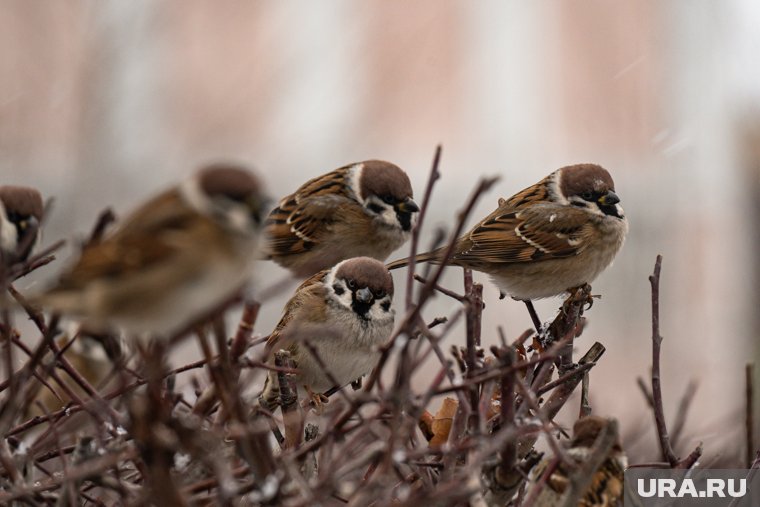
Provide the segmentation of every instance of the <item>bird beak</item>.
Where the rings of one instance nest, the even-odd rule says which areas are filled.
[[[367,303],[371,302],[373,298],[372,293],[369,289],[365,287],[356,291],[356,300],[362,303]]]
[[[608,193],[598,199],[598,203],[604,206],[611,206],[616,204],[620,202],[620,198],[612,191],[608,191]]]
[[[419,211],[419,206],[410,198],[408,198],[404,201],[399,203],[395,206],[397,211],[404,213],[411,213]]]

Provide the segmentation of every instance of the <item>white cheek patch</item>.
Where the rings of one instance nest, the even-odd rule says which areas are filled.
[[[352,308],[353,299],[353,295],[351,290],[345,285],[343,281],[339,281],[335,283],[338,283],[343,289],[343,293],[336,297],[338,300],[345,308],[350,309]]]
[[[335,274],[341,265],[347,261],[342,261],[335,266],[329,271],[325,277],[324,282],[329,291],[332,292],[333,299],[346,309],[351,309],[352,301],[352,292],[346,285],[344,281],[335,277]],[[336,286],[338,290],[336,292]]]
[[[396,227],[399,226],[398,218],[397,218],[395,210],[391,207],[386,208],[379,216],[381,221],[387,225]]]
[[[245,206],[235,206],[226,212],[227,219],[232,228],[243,233],[250,233],[254,231],[252,221]]]
[[[370,319],[377,321],[385,321],[393,318],[395,314],[394,310],[390,307],[391,300],[390,296],[385,295],[385,297],[375,300],[369,312]],[[387,310],[383,307],[386,306]]]
[[[14,224],[9,221],[4,207],[2,203],[0,203],[0,249],[9,253],[15,252],[18,245],[18,237],[17,230]]]
[[[395,208],[375,196],[371,196],[366,200],[365,209],[370,205],[382,208],[382,212],[377,213],[369,209],[369,211],[376,219],[385,224],[392,227],[399,227],[399,223]]]

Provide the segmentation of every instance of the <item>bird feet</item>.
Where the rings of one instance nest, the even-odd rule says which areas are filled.
[[[321,415],[323,411],[323,406],[329,402],[329,398],[321,393],[314,392],[308,385],[304,385],[304,389],[306,390],[310,403],[314,408],[317,415]]]
[[[584,306],[583,310],[585,311],[590,309],[593,305],[595,299],[601,299],[601,295],[591,295],[591,286],[587,283],[586,283],[579,286],[568,289],[569,295],[562,307],[563,311],[565,311],[569,304],[576,303],[582,303]]]

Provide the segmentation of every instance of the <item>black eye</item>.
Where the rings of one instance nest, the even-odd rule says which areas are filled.
[[[384,290],[380,289],[380,290],[375,291],[375,297],[378,299],[385,297],[386,293]]]
[[[581,196],[582,198],[587,201],[591,201],[594,200],[594,193],[590,191],[586,191],[581,194]]]
[[[387,196],[383,196],[382,199],[385,203],[390,204],[394,204],[396,200],[391,196],[389,195],[385,195]]]
[[[356,282],[353,280],[348,280],[347,283],[347,287],[348,285],[349,289],[353,289],[352,290],[356,288]]]

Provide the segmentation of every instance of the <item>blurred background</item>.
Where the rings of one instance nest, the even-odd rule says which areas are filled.
[[[591,375],[592,406],[597,414],[619,416],[630,446],[655,459],[653,430],[638,437],[640,427],[653,427],[651,415],[635,382],[638,375],[648,376],[651,362],[650,290],[648,280],[657,253],[664,254],[662,286],[663,379],[667,419],[673,421],[682,394],[692,379],[699,385],[678,453],[683,454],[704,440],[707,461],[742,456],[744,364],[758,357],[760,282],[758,275],[760,160],[760,4],[752,0],[719,2],[570,0],[566,1],[349,1],[94,1],[35,2],[8,0],[0,4],[0,183],[31,184],[56,201],[44,242],[83,238],[106,205],[122,216],[143,199],[212,160],[229,159],[249,164],[265,177],[271,196],[280,198],[311,177],[355,161],[381,157],[406,169],[421,199],[436,144],[443,144],[442,178],[435,189],[422,244],[431,240],[436,226],[448,226],[481,175],[500,175],[500,183],[480,201],[469,225],[492,210],[500,196],[507,197],[563,165],[593,161],[610,169],[630,222],[630,235],[615,263],[594,283],[594,292],[604,296],[587,315],[591,324],[577,344],[580,355],[597,339],[606,345],[607,353]],[[497,298],[497,290],[478,274],[485,287],[484,338],[495,343],[497,324],[513,339],[531,325],[523,304]],[[264,306],[257,329],[266,335],[277,321],[288,290]],[[440,297],[425,311],[426,320],[452,312],[457,303]],[[36,290],[61,269],[61,261],[25,283],[25,290]],[[280,280],[286,273],[270,263],[256,281],[262,287]],[[444,285],[461,291],[461,269],[449,268]],[[543,320],[553,318],[559,298],[537,304]],[[396,273],[397,294],[403,294],[404,273]],[[421,387],[437,367],[418,373]],[[182,351],[189,356],[199,353],[191,343]],[[447,346],[464,335],[455,332]]]

